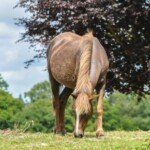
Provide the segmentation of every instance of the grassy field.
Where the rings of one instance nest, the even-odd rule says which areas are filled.
[[[95,138],[95,134],[93,133],[86,133],[85,137],[81,139],[75,139],[72,134],[67,134],[67,135],[62,137],[62,136],[55,135],[51,133],[50,134],[36,133],[21,133],[10,131],[0,131],[0,150],[52,150],[150,150],[150,132],[145,132],[141,131],[131,132],[120,131],[110,132],[106,132],[104,137],[100,139]]]

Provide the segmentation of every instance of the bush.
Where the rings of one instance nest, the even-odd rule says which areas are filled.
[[[11,118],[17,113],[21,111],[23,107],[23,102],[20,100],[13,98],[8,92],[1,90],[0,91],[0,129],[13,128],[13,123],[11,122]]]
[[[48,132],[52,131],[54,124],[54,118],[52,112],[52,107],[50,103],[50,100],[46,100],[40,100],[36,101],[33,103],[26,105],[23,110],[15,115],[12,119],[12,120],[17,127],[18,128],[28,131],[35,132]]]
[[[52,100],[49,100],[50,95],[49,82],[45,81],[35,85],[31,90],[26,93],[26,95],[30,100],[32,102],[24,106],[22,101],[14,98],[6,91],[0,90],[0,129],[13,128],[18,128],[24,131],[35,132],[51,132],[53,129],[55,120],[54,119],[52,103]],[[149,102],[150,96],[146,95],[139,103],[137,100],[137,96],[133,94],[126,95],[115,91],[115,92],[103,101],[104,114],[103,119],[103,125],[104,129],[108,131],[113,130],[126,130],[130,131],[131,130],[150,130],[150,117],[149,119],[150,113],[150,100]],[[72,99],[69,99],[67,105],[65,112],[65,127],[68,132],[72,132],[74,128],[75,122],[75,118],[72,109],[72,103],[73,103]],[[87,126],[86,131],[95,131],[96,127],[96,114],[97,100],[92,101],[93,105],[93,110],[94,112],[92,117],[89,121]]]

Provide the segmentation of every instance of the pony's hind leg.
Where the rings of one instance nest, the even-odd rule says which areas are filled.
[[[52,92],[53,98],[53,106],[55,118],[55,122],[54,133],[59,133],[60,132],[60,128],[59,123],[60,125],[59,121],[60,122],[59,114],[60,110],[59,95],[59,88],[60,84],[55,80],[51,74],[50,75],[50,79]]]
[[[104,133],[102,124],[103,122],[102,121],[103,117],[102,119],[103,115],[103,98],[105,90],[105,86],[106,82],[104,80],[104,82],[99,85],[98,85],[96,89],[97,93],[99,93],[98,101],[97,108],[97,115],[96,128],[97,128],[96,132],[96,136],[99,137],[104,136]]]
[[[72,90],[66,87],[63,90],[59,96],[59,91],[60,85],[53,77],[50,73],[50,78],[51,86],[53,97],[53,105],[55,116],[55,122],[54,133],[59,134],[65,135],[63,134],[65,134],[64,123],[64,118],[65,108],[67,101],[68,98],[72,92]]]
[[[61,134],[65,134],[66,133],[64,125],[64,121],[65,109],[67,102],[68,99],[73,90],[69,88],[65,87],[61,93],[59,97],[60,102],[60,106],[59,117],[60,121],[59,124],[60,122]]]

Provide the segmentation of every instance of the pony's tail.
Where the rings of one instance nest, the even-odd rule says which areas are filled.
[[[91,95],[92,93],[92,86],[90,82],[90,73],[91,59],[93,43],[93,36],[92,32],[90,32],[88,33],[83,36],[82,35],[81,48],[80,46],[81,50],[80,63],[79,68],[77,80],[75,89],[73,93],[75,95],[79,94],[80,93],[86,94],[87,95]]]

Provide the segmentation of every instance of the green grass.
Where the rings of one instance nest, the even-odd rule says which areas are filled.
[[[112,132],[106,132],[104,138],[98,139],[96,138],[94,133],[86,133],[85,137],[81,139],[77,139],[73,137],[73,134],[67,134],[67,135],[62,137],[62,136],[55,135],[51,133],[47,134],[39,133],[19,133],[11,131],[0,131],[0,150],[52,150],[150,150],[150,132],[137,131],[133,132],[118,131]]]

